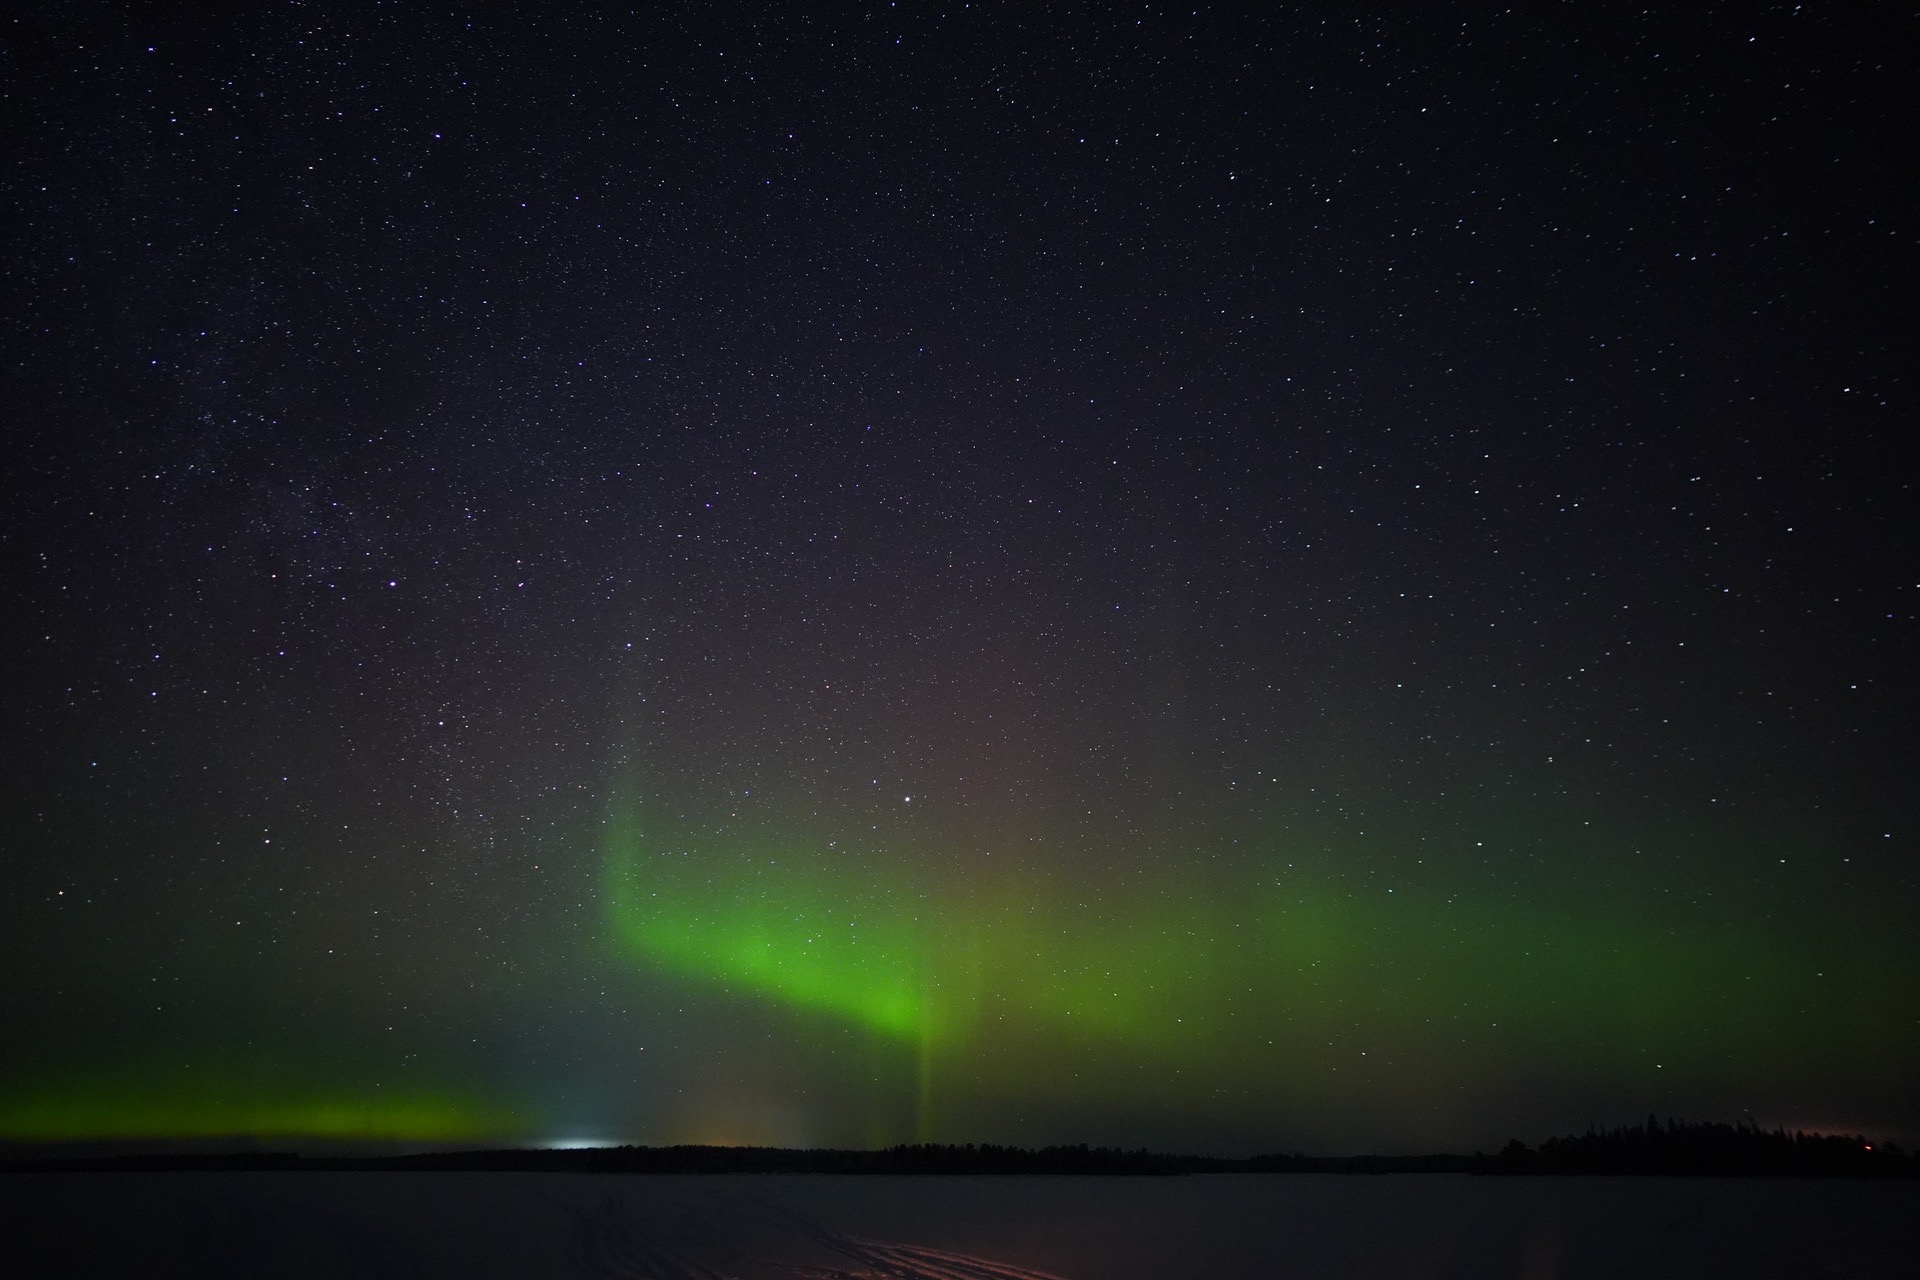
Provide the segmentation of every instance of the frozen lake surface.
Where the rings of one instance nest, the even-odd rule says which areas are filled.
[[[1168,1178],[760,1176],[697,1177],[494,1173],[287,1173],[0,1174],[0,1275],[283,1278],[596,1277],[630,1280],[870,1280],[1061,1277],[1065,1280],[1401,1278],[1887,1277],[1920,1275],[1920,1183],[1710,1179],[1476,1178],[1463,1175],[1223,1175]]]

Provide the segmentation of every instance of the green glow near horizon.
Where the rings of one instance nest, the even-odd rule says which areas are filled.
[[[450,1142],[485,1140],[519,1132],[525,1124],[511,1113],[463,1099],[429,1093],[388,1095],[382,1091],[273,1089],[214,1077],[198,1084],[174,1078],[157,1083],[141,1079],[81,1080],[0,1090],[0,1139],[31,1142],[162,1139],[237,1138]]]
[[[933,1085],[963,1078],[1018,1092],[1125,1090],[1124,1065],[1157,1064],[1191,1082],[1281,1090],[1296,1099],[1350,1096],[1367,1072],[1483,1080],[1488,1070],[1603,1072],[1612,1078],[1732,1080],[1758,1060],[1771,1072],[1840,1052],[1867,1053],[1888,1034],[1874,1029],[1865,1002],[1890,997],[1897,983],[1855,955],[1856,984],[1831,981],[1781,936],[1725,916],[1666,917],[1598,897],[1527,901],[1513,894],[1473,893],[1291,869],[1279,846],[1202,873],[1207,859],[1186,859],[1179,874],[1158,877],[997,866],[954,854],[951,836],[928,857],[849,851],[766,827],[695,833],[620,811],[609,822],[602,868],[607,921],[620,952],[649,969],[846,1023],[919,1053],[923,1114]],[[1071,1057],[1079,1077],[1049,1073]],[[1821,962],[1833,978],[1844,961]]]
[[[854,849],[777,818],[701,826],[647,818],[631,808],[611,815],[600,854],[601,910],[617,955],[656,982],[788,1012],[795,1041],[874,1107],[866,1141],[970,1140],[1013,1100],[1255,1116],[1264,1108],[1419,1107],[1432,1098],[1548,1078],[1623,1082],[1645,1091],[1679,1078],[1721,1086],[1846,1070],[1896,1086],[1913,1035],[1884,1011],[1912,1004],[1916,982],[1895,948],[1864,931],[1844,948],[1728,911],[1658,910],[1565,883],[1527,895],[1491,881],[1472,892],[1457,873],[1387,885],[1379,856],[1353,872],[1308,864],[1296,838],[1240,832],[1234,852],[1196,846],[1161,864],[1123,849],[1103,862],[1059,840],[1027,859],[995,854],[942,826]],[[520,1138],[554,1125],[433,1084],[394,1094],[363,1069],[329,1074],[284,1057],[119,1067],[110,1072],[0,1080],[0,1140],[33,1141],[241,1137],[450,1143]],[[609,1095],[669,1134],[680,1121],[655,1105],[643,1081],[631,1098]],[[724,1089],[709,1127],[743,1141],[759,1132],[727,1115]],[[871,1049],[846,1053],[848,1028],[863,1032]],[[456,1080],[480,1065],[452,1059]],[[997,849],[1028,846],[1003,834]]]

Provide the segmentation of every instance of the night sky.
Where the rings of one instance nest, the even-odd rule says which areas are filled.
[[[1912,15],[1864,6],[1053,6],[900,4],[457,9],[416,5],[36,6],[5,26],[0,557],[0,1139],[722,1143],[1083,1142],[1209,1152],[1469,1149],[1661,1115],[1920,1136],[1920,972],[1913,354]]]

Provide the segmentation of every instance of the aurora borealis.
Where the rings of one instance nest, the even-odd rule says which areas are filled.
[[[610,16],[277,9],[234,24],[71,8],[21,19],[6,244],[5,740],[0,770],[0,1143],[1105,1143],[1200,1152],[1468,1149],[1659,1114],[1920,1136],[1920,971],[1915,826],[1911,235],[1882,33],[1860,18],[1782,8],[1747,14],[1083,10],[905,5],[831,15],[740,5]]]
[[[1181,849],[1189,882],[1170,887],[1154,869],[1166,852],[1120,870],[1110,855],[1082,874],[996,869],[989,850],[936,837],[911,842],[911,861],[774,831],[686,831],[626,811],[610,824],[605,895],[613,936],[638,965],[852,1027],[916,1060],[920,1138],[940,1136],[943,1098],[967,1112],[1030,1093],[1035,1061],[1053,1063],[1083,1087],[1146,1108],[1153,1094],[1278,1092],[1296,1106],[1331,1107],[1369,1097],[1379,1106],[1471,1088],[1492,1062],[1517,1084],[1548,1061],[1600,1077],[1637,1079],[1656,1093],[1741,1074],[1756,1051],[1806,1064],[1846,1057],[1882,1061],[1904,1038],[1873,1029],[1875,999],[1914,996],[1896,951],[1877,945],[1807,948],[1791,931],[1698,911],[1663,912],[1564,882],[1524,897],[1423,872],[1426,860],[1370,861],[1363,876],[1329,871],[1324,849],[1288,831],[1250,832],[1245,853]]]

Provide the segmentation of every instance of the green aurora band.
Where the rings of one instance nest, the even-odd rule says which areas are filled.
[[[824,1064],[842,1098],[813,1117],[824,1129],[763,1131],[727,1108],[752,1096],[715,1092],[695,1107],[639,1083],[604,1116],[550,1113],[551,1083],[522,1098],[503,1076],[481,1091],[448,1082],[486,1078],[484,1064],[450,1060],[407,1085],[350,1064],[200,1052],[192,1064],[146,1060],[10,1079],[0,1089],[0,1140],[256,1138],[428,1143],[513,1142],[580,1127],[631,1140],[780,1140],[797,1132],[870,1142],[1020,1140],[1000,1116],[1113,1114],[1272,1122],[1273,1132],[1319,1110],[1403,1116],[1426,1105],[1449,1110],[1542,1080],[1591,1082],[1595,1096],[1644,1100],[1693,1087],[1695,1097],[1800,1092],[1836,1076],[1897,1093],[1917,1052],[1910,1020],[1886,1013],[1920,1006],[1900,932],[1866,923],[1850,938],[1810,940],[1763,911],[1648,902],[1564,877],[1528,887],[1467,878],[1370,849],[1364,872],[1335,869],[1332,839],[1279,827],[1204,833],[1164,860],[1127,845],[1091,857],[1084,839],[962,832],[938,823],[852,841],[765,813],[702,822],[617,805],[597,851],[601,911],[616,958],[649,988],[720,1016],[754,1007],[778,1018],[775,1083]]]
[[[0,1138],[25,1142],[250,1138],[364,1142],[467,1143],[526,1133],[524,1119],[510,1111],[449,1092],[396,1092],[339,1083],[302,1085],[293,1077],[251,1069],[98,1073],[16,1084],[0,1093]]]
[[[1350,878],[1301,870],[1278,844],[1232,860],[1182,859],[1178,878],[984,869],[988,860],[890,856],[769,830],[677,826],[624,807],[609,818],[603,865],[605,910],[617,950],[649,970],[843,1023],[917,1055],[920,1139],[966,1140],[935,1120],[935,1097],[950,1088],[992,1097],[1097,1096],[1125,1106],[1148,1080],[1177,1081],[1189,1094],[1260,1089],[1281,1103],[1329,1104],[1457,1086],[1488,1073],[1516,1084],[1545,1072],[1599,1079],[1726,1084],[1906,1056],[1874,1008],[1911,984],[1896,956],[1865,949],[1817,961],[1784,935],[1708,915],[1658,917],[1598,898],[1556,903]]]

